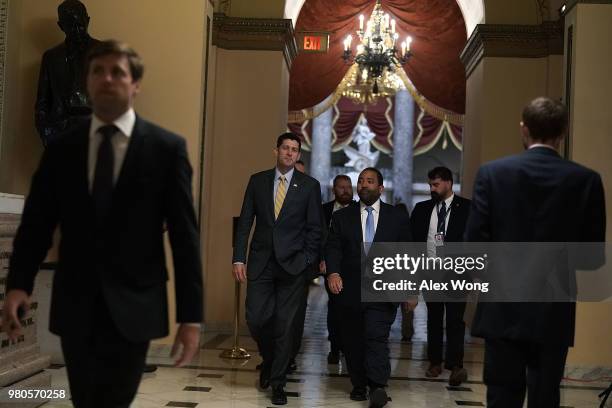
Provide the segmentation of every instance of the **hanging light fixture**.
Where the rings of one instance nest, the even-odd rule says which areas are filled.
[[[382,11],[381,0],[377,0],[373,11],[364,28],[364,15],[359,15],[359,28],[357,32],[359,43],[356,48],[356,54],[353,54],[352,48],[353,36],[349,34],[344,41],[344,49],[343,58],[346,63],[352,65],[344,81],[343,95],[351,98],[360,103],[373,103],[377,98],[393,95],[401,86],[401,81],[395,73],[397,67],[407,63],[412,54],[410,48],[412,39],[409,35],[401,45],[401,52],[395,47],[399,36],[396,30],[396,21]]]

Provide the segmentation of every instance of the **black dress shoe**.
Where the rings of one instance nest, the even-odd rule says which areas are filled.
[[[273,391],[271,400],[272,404],[277,405],[286,405],[287,403],[287,396],[283,388],[283,386],[275,386],[274,388],[273,386]]]
[[[328,364],[339,364],[339,354],[338,352],[334,353],[333,352],[329,352],[327,359]]]
[[[367,399],[366,388],[364,387],[354,387],[350,393],[350,397],[349,398],[354,401],[366,401]]]
[[[145,373],[151,373],[156,371],[157,370],[157,366],[152,364],[145,364],[143,371]]]
[[[384,407],[387,403],[389,399],[384,389],[385,388],[375,388],[377,389],[371,390],[369,398],[370,398],[369,408],[380,408]]]

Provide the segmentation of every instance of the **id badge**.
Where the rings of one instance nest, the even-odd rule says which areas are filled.
[[[434,237],[434,243],[436,247],[439,247],[444,246],[444,233],[440,232],[438,233],[436,233]]]

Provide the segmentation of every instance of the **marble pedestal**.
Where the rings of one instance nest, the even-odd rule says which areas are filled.
[[[11,342],[5,333],[0,333],[0,406],[8,408],[12,407],[26,408],[39,406],[43,403],[9,403],[5,396],[8,388],[51,388],[51,375],[43,370],[50,365],[50,357],[40,355],[36,329],[36,321],[38,304],[34,297],[31,309],[25,315],[22,320],[23,334],[16,342]],[[0,214],[0,307],[4,302],[6,277],[13,239],[21,216],[14,214]]]

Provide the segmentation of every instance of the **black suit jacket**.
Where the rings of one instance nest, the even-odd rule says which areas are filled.
[[[358,305],[361,301],[361,276],[363,239],[361,219],[361,207],[358,202],[343,209],[336,211],[332,216],[332,224],[328,241],[326,247],[327,274],[339,273],[343,282],[343,289],[337,296],[340,303],[347,305]],[[373,242],[411,242],[410,221],[406,212],[391,205],[381,202],[378,222]]]
[[[273,196],[275,168],[252,175],[247,186],[237,227],[234,245],[233,262],[246,262],[247,243],[253,222],[256,218],[256,224],[249,251],[247,274],[249,279],[256,279],[261,273],[272,254],[287,273],[295,275],[302,273],[306,268],[318,263],[322,230],[321,201],[320,185],[317,180],[298,171],[294,171],[285,199],[277,220],[274,219],[274,200]]]
[[[177,322],[200,322],[202,318],[202,281],[199,242],[191,190],[191,171],[184,139],[138,117],[113,194],[111,212],[105,225],[97,225],[93,201],[88,187],[87,166],[90,119],[84,120],[71,131],[49,145],[32,180],[30,192],[26,200],[21,223],[16,235],[6,289],[22,289],[31,294],[36,273],[50,246],[55,227],[59,224],[61,235],[58,266],[54,276],[49,329],[60,336],[80,332],[89,324],[96,324],[91,319],[96,298],[102,296],[120,333],[134,342],[166,336],[168,332],[166,288],[167,275],[163,240],[164,222],[168,228],[174,263],[177,315]]]
[[[462,242],[470,209],[470,200],[456,195],[456,193],[451,203],[451,210],[448,215],[449,219],[444,241],[451,242]],[[430,223],[431,215],[435,205],[434,200],[430,199],[416,204],[411,217],[411,230],[414,241],[419,242],[426,242]]]
[[[603,242],[605,238],[605,208],[603,188],[600,176],[594,171],[562,158],[554,150],[544,147],[536,147],[521,154],[501,159],[484,165],[479,169],[475,182],[471,211],[465,237],[467,241],[483,242]],[[478,303],[473,326],[473,334],[482,337],[571,345],[574,339],[575,303],[542,303]],[[603,252],[601,259],[589,259],[590,265],[576,265],[580,267],[596,268],[604,263]]]

